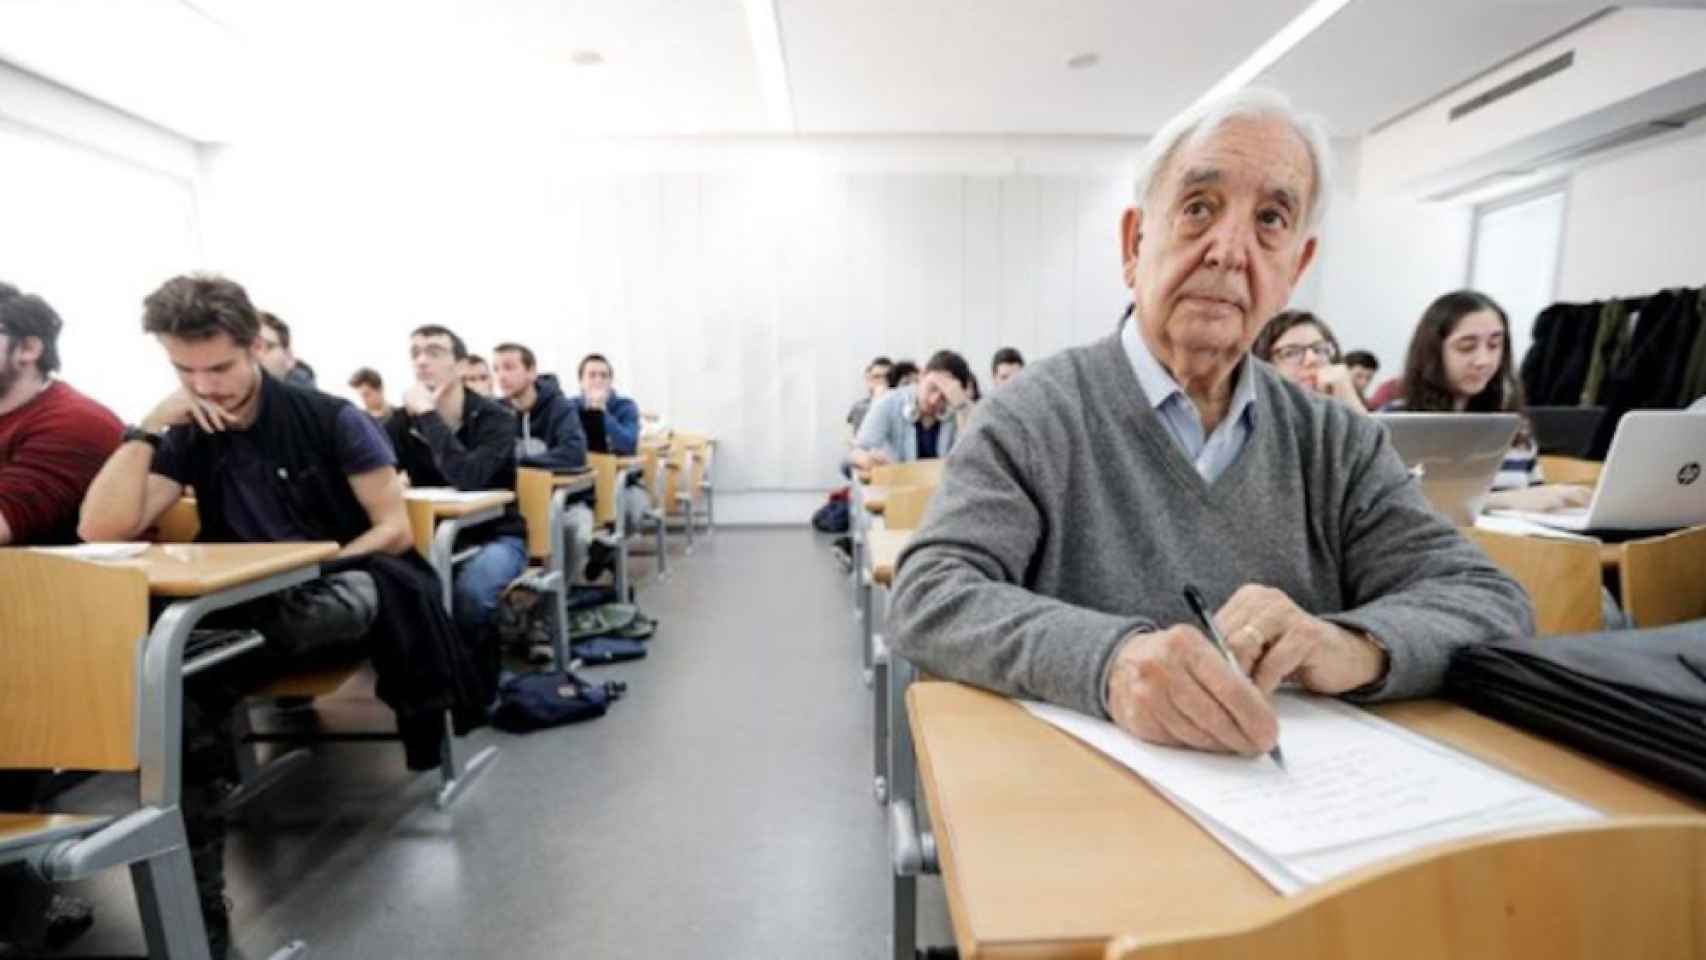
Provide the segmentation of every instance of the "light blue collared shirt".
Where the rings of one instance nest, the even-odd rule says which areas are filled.
[[[1136,379],[1168,431],[1203,479],[1211,484],[1233,463],[1247,444],[1253,428],[1255,387],[1250,358],[1246,358],[1239,366],[1227,415],[1206,438],[1199,412],[1183,389],[1154,356],[1138,332],[1135,317],[1129,317],[1122,323],[1120,338]]]

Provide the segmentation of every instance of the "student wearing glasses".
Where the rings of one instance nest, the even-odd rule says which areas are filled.
[[[1278,314],[1267,322],[1252,346],[1255,356],[1272,364],[1284,378],[1306,389],[1332,397],[1359,412],[1367,412],[1349,366],[1341,362],[1339,345],[1329,326],[1308,311],[1289,310]]]

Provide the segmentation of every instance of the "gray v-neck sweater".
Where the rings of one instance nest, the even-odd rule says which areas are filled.
[[[1281,588],[1301,608],[1338,624],[1370,633],[1389,651],[1389,675],[1357,698],[1384,699],[1426,695],[1437,689],[1454,646],[1533,634],[1533,614],[1525,593],[1428,505],[1375,421],[1286,382],[1268,365],[1250,360],[1257,379],[1252,435],[1235,461],[1211,484],[1198,475],[1143,394],[1116,335],[1045,359],[986,400],[948,459],[942,484],[900,564],[889,615],[893,647],[926,671],[1016,696],[1041,699],[1102,716],[1104,673],[1120,640],[1133,631],[1194,622],[1181,589],[1194,582],[1216,608],[1245,583]]]

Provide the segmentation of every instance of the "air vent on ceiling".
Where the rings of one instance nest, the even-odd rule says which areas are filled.
[[[1571,67],[1574,63],[1575,51],[1571,50],[1536,66],[1451,108],[1448,114],[1450,122],[1457,120]]]

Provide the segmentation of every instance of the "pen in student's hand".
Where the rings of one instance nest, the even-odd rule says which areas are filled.
[[[1187,585],[1184,589],[1184,595],[1188,605],[1199,619],[1210,641],[1225,658],[1234,671],[1242,673],[1238,661],[1213,623],[1201,593],[1192,585]],[[1283,755],[1277,741],[1275,747],[1269,751],[1269,756],[1281,770],[1285,770]]]

